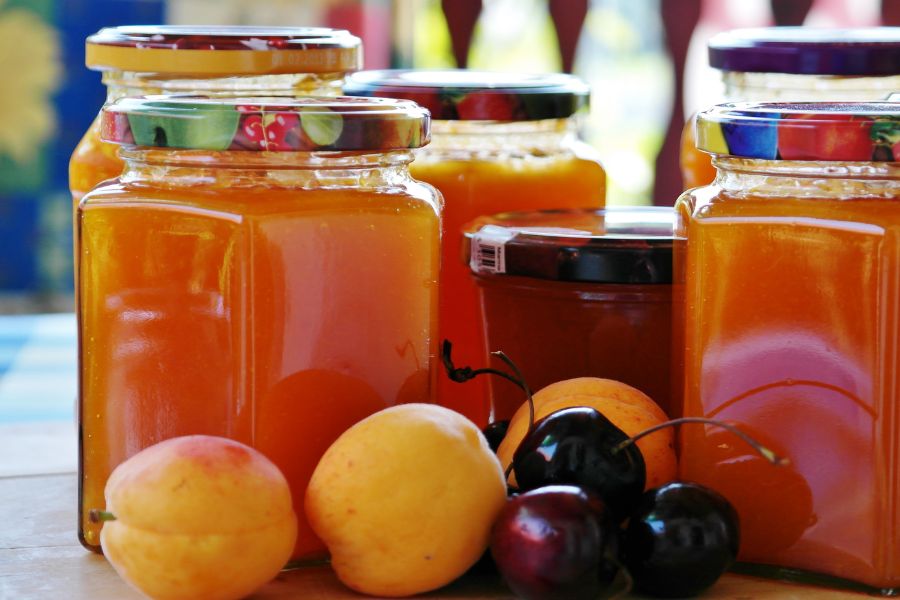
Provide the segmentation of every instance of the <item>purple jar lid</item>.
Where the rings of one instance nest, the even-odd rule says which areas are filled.
[[[710,39],[708,46],[710,67],[726,71],[852,76],[883,76],[900,74],[900,27],[881,27],[842,29],[799,27],[740,28],[719,34]]]

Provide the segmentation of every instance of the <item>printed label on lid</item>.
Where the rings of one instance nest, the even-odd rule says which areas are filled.
[[[515,233],[506,228],[491,225],[487,225],[471,237],[470,269],[477,273],[484,273],[501,274],[506,272],[505,255],[505,243],[514,237]]]

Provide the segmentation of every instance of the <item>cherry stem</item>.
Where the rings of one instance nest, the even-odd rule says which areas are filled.
[[[497,357],[502,361],[512,370],[513,374],[491,368],[473,369],[469,367],[455,367],[451,358],[452,344],[449,340],[445,339],[442,343],[441,359],[448,376],[453,382],[463,383],[483,374],[493,374],[504,378],[516,385],[525,392],[529,409],[529,426],[525,436],[531,433],[535,425],[535,410],[532,392],[520,370],[514,362],[502,351],[494,351],[490,354]],[[506,469],[506,479],[508,480],[512,470],[512,462]]]
[[[783,466],[790,464],[790,460],[786,457],[779,456],[773,451],[763,445],[735,426],[717,420],[700,417],[681,417],[651,427],[620,443],[612,449],[612,454],[615,454],[644,437],[659,430],[673,426],[691,423],[696,423],[717,426],[729,431],[744,441],[760,454],[764,458],[774,465]]]
[[[97,509],[91,509],[89,512],[89,520],[93,523],[100,523],[110,521],[114,521],[118,519],[114,514],[110,512]]]
[[[452,345],[450,341],[445,339],[442,346],[442,361],[448,376],[453,381],[459,383],[464,383],[482,374],[491,374],[500,376],[508,380],[527,392],[527,386],[520,380],[505,372],[491,368],[473,369],[470,367],[455,367],[451,358],[451,351]]]

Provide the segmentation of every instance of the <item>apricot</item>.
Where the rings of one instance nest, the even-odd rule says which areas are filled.
[[[415,403],[395,406],[371,415],[344,432],[324,454],[312,476],[306,492],[305,505],[307,520],[331,552],[331,564],[341,582],[360,593],[383,597],[407,596],[436,589],[459,577],[481,557],[488,544],[491,527],[506,501],[506,486],[500,463],[476,425],[456,412],[435,405]]]
[[[641,391],[618,381],[596,378],[577,378],[551,384],[534,394],[535,421],[564,408],[583,406],[590,407],[600,412],[628,436],[633,436],[668,419],[660,407]],[[677,474],[677,463],[674,447],[674,434],[672,429],[664,429],[646,436],[637,442],[646,466],[646,489],[657,487],[676,478]],[[516,412],[510,421],[507,433],[497,452],[504,469],[508,467],[516,450],[529,428],[529,410],[526,402]],[[514,473],[509,481],[515,485]]]
[[[594,377],[580,377],[560,381],[550,384],[539,390],[532,396],[536,406],[546,402],[568,396],[583,395],[600,396],[607,399],[642,408],[661,421],[666,421],[669,417],[661,407],[647,395],[636,388],[625,383],[616,380]]]
[[[105,487],[106,511],[102,514],[106,520],[100,534],[101,546],[106,557],[121,577],[140,592],[154,599],[236,599],[246,596],[271,579],[283,568],[293,549],[298,527],[287,481],[275,465],[259,452],[238,442],[218,437],[196,435],[170,439],[145,449],[118,466],[112,473]]]

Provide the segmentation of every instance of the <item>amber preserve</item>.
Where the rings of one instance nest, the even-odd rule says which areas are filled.
[[[102,138],[119,145],[126,165],[123,176],[88,193],[79,205],[80,478],[81,538],[96,550],[99,530],[85,519],[89,510],[103,506],[103,487],[112,469],[134,453],[161,440],[190,433],[225,436],[252,445],[277,464],[289,481],[297,514],[302,516],[305,486],[322,452],[350,425],[389,404],[429,400],[435,373],[440,199],[432,187],[412,180],[408,172],[410,150],[429,141],[428,113],[411,102],[382,99],[186,99],[152,98],[119,100],[103,109]],[[324,547],[301,518],[294,560],[324,557]]]

